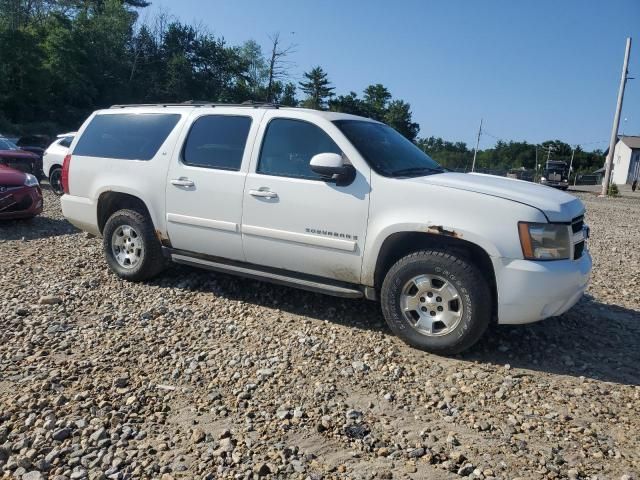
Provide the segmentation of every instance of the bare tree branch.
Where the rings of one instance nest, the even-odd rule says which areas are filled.
[[[271,54],[269,62],[268,73],[268,82],[266,94],[266,102],[272,101],[273,89],[274,83],[278,80],[287,76],[288,70],[295,64],[285,58],[289,55],[295,52],[296,44],[291,44],[286,47],[282,48],[280,44],[280,34],[278,32],[268,37],[270,38],[272,45]]]

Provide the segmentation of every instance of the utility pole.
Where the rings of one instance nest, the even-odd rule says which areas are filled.
[[[631,47],[631,37],[628,37],[626,41],[626,47],[619,89],[616,109],[614,117],[610,140],[609,149],[605,165],[605,175],[600,196],[606,196],[608,192],[610,180],[615,146],[617,142],[618,132],[626,82],[628,78],[628,65]]]
[[[476,145],[475,147],[471,171],[474,172],[475,168],[477,153],[482,130],[483,119],[481,118],[480,126],[478,132]]]
[[[569,181],[572,171],[572,166],[574,158],[575,150],[577,146],[573,146],[572,151],[570,163],[569,170]]]

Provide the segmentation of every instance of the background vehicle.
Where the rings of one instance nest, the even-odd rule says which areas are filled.
[[[42,176],[42,160],[44,152],[47,146],[51,141],[51,137],[47,135],[35,134],[20,136],[16,142],[14,143],[24,151],[28,151],[37,155],[39,159],[37,170],[34,174],[40,179]]]
[[[166,260],[241,275],[344,297],[378,299],[391,330],[413,346],[440,353],[462,352],[478,340],[494,317],[501,323],[527,323],[563,313],[576,303],[587,287],[592,261],[587,249],[582,202],[575,197],[531,183],[488,175],[448,172],[394,129],[376,121],[342,113],[272,106],[163,104],[155,106],[119,106],[96,112],[81,127],[63,163],[61,209],[72,224],[102,237],[106,263],[120,277],[138,282],[152,277],[163,269]]]
[[[9,219],[28,218],[33,217],[41,213],[43,208],[43,202],[42,193],[37,178],[33,175],[0,164],[0,220]]]
[[[541,184],[565,190],[569,187],[569,168],[566,162],[560,161],[548,161],[543,172],[540,182]]]
[[[21,149],[8,139],[4,137],[0,137],[0,164],[14,168],[33,175],[37,177],[40,170],[40,162],[39,157],[35,154]]]
[[[58,195],[63,195],[61,179],[63,161],[69,150],[69,148],[76,132],[70,132],[64,134],[58,135],[56,140],[45,150],[43,157],[43,174],[48,178],[53,191]]]

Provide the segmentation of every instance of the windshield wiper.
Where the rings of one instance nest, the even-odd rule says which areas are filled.
[[[391,172],[391,176],[400,176],[416,174],[429,173],[443,173],[444,169],[440,168],[426,167],[411,167],[407,168],[401,169]]]

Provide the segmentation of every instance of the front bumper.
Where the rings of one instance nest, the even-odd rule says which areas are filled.
[[[579,260],[545,261],[533,261],[517,259],[493,258],[498,294],[498,324],[523,324],[537,321],[564,313],[577,303],[584,293],[588,285],[592,266],[592,260],[587,248]]]
[[[34,217],[42,212],[43,208],[43,199],[41,190],[39,186],[24,186],[17,188],[8,190],[4,192],[0,193],[0,220],[28,218]]]

